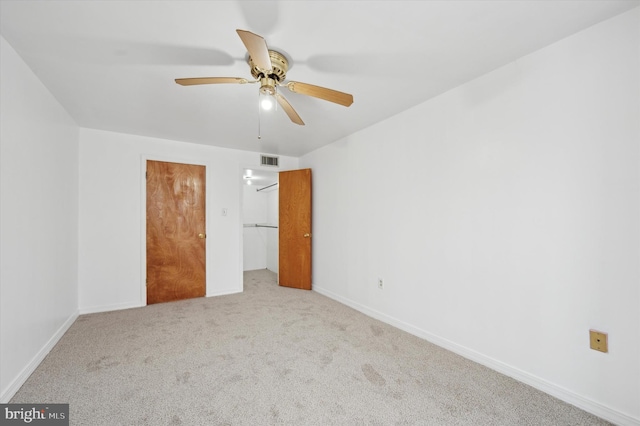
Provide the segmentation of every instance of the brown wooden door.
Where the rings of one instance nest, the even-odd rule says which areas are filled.
[[[279,173],[279,285],[284,286],[310,290],[311,286],[311,169],[304,169],[300,170],[288,171]]]
[[[206,288],[205,259],[205,166],[153,161],[147,161],[146,204],[147,297],[147,303],[151,304],[204,296]]]

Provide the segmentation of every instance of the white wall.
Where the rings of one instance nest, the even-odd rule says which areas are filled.
[[[258,166],[259,153],[212,147],[181,142],[80,128],[80,177],[79,254],[79,304],[81,312],[93,312],[145,305],[144,285],[145,256],[144,223],[144,159],[202,164],[207,167],[207,295],[211,296],[242,291],[242,168]],[[297,158],[280,156],[282,170],[297,168]],[[227,217],[220,214],[223,208],[227,208]]]
[[[279,257],[279,230],[276,228],[267,228],[267,261],[266,268],[273,272],[278,273]],[[278,186],[276,186],[267,190],[267,223],[278,226],[279,221],[279,190]]]
[[[300,158],[300,168],[313,167],[314,289],[535,386],[619,424],[640,424],[640,182],[639,173],[640,119],[639,12],[637,8],[548,47],[398,115]],[[588,332],[591,327],[609,333],[609,354],[589,350]],[[384,290],[377,289],[377,277],[384,278]]]
[[[251,270],[264,269],[267,267],[267,228],[261,227],[244,227],[243,232],[243,270],[247,271]],[[267,195],[263,192],[257,192],[255,186],[243,185],[243,224],[253,225],[254,224],[263,224],[267,223]]]
[[[78,128],[70,117],[6,41],[0,36],[0,198],[0,375],[0,402],[7,402],[24,382],[77,316],[78,309],[77,294]]]

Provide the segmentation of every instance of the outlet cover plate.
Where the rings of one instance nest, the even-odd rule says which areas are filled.
[[[594,330],[590,330],[590,348],[594,350],[600,351],[606,353],[608,352],[608,337],[607,333],[602,332]]]

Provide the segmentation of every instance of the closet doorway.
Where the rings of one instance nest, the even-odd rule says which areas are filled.
[[[278,274],[279,238],[278,228],[279,196],[278,172],[245,168],[242,176],[243,216],[243,271],[262,269],[267,269]]]

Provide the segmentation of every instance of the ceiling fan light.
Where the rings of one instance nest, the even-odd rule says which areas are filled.
[[[275,80],[267,77],[261,78],[261,86],[259,90],[259,94],[260,104],[261,109],[266,111],[270,110],[274,107],[275,101],[274,96],[276,92]]]
[[[260,105],[263,110],[268,111],[272,109],[274,105],[274,100],[272,96],[270,95],[266,95],[266,94],[261,96]]]

